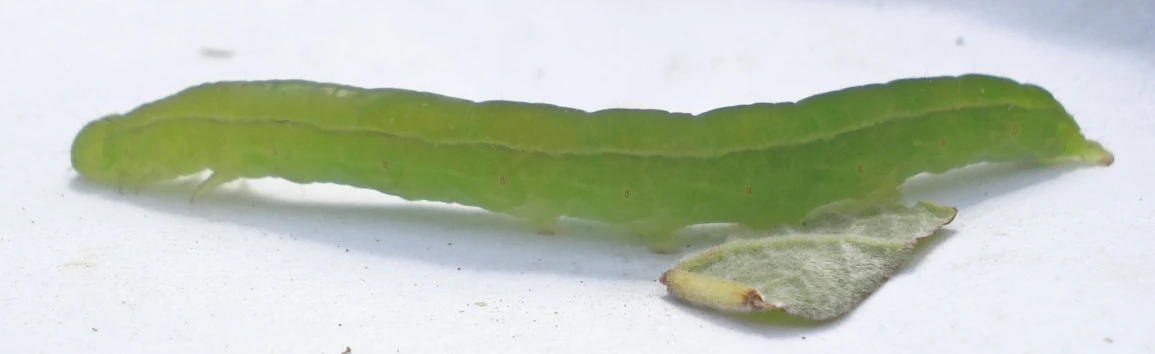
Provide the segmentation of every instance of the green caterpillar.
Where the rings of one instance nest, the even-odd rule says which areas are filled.
[[[671,235],[682,227],[705,223],[737,223],[757,229],[799,221],[815,211],[889,201],[898,197],[897,186],[916,173],[936,173],[978,162],[1080,160],[1109,165],[1114,157],[1098,143],[1085,138],[1074,120],[1047,90],[998,77],[967,75],[911,79],[849,88],[810,97],[795,103],[761,103],[720,108],[697,115],[640,109],[610,109],[591,112],[544,104],[501,101],[478,102],[403,89],[369,89],[304,81],[217,82],[195,86],[130,111],[93,121],[78,132],[71,151],[74,169],[86,179],[136,188],[209,169],[213,174],[198,187],[194,196],[237,178],[280,177],[297,183],[328,182],[373,189],[406,199],[458,203],[525,218],[548,232],[561,215],[614,224],[638,232],[654,251],[671,252],[678,249]]]

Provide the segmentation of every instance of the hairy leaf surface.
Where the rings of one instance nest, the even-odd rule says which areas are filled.
[[[917,241],[932,234],[952,221],[957,211],[953,208],[923,202],[911,207],[894,204],[869,208],[857,214],[827,214],[804,225],[779,227],[769,230],[740,234],[732,241],[689,256],[662,275],[661,280],[675,296],[694,304],[727,312],[742,312],[778,310],[807,319],[822,320],[834,318],[850,311],[878,288],[897,270],[907,262]]]

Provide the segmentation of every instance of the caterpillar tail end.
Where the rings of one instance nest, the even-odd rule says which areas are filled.
[[[1102,143],[1092,140],[1086,140],[1080,145],[1068,150],[1068,154],[1072,155],[1079,160],[1102,165],[1105,167],[1115,162],[1115,154],[1113,154],[1107,149],[1103,147]]]
[[[74,139],[71,150],[71,162],[74,169],[82,176],[87,179],[104,183],[118,183],[118,178],[110,169],[111,162],[107,160],[104,151],[104,144],[111,131],[112,125],[111,116],[91,122],[84,126]]]
[[[1098,163],[1099,165],[1106,166],[1113,165],[1115,158],[1113,154],[1099,143],[1091,140],[1087,140],[1081,152],[1080,157],[1085,161]]]
[[[1087,139],[1079,139],[1069,143],[1061,154],[1036,161],[1038,163],[1046,165],[1053,164],[1060,164],[1073,162],[1097,165],[1105,167],[1112,165],[1115,161],[1115,156],[1100,143],[1096,141]]]

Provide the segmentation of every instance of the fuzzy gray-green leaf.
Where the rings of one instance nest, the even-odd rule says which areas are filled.
[[[928,236],[952,221],[956,213],[955,209],[924,202],[912,207],[897,205],[874,207],[853,215],[833,214],[820,217],[803,224],[735,235],[732,241],[687,257],[664,275],[661,280],[675,296],[692,303],[728,312],[745,312],[781,309],[790,314],[808,319],[823,320],[834,318],[849,312],[883,284],[887,278],[907,262],[918,239]]]

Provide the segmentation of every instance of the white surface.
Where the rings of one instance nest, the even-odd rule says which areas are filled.
[[[643,1],[550,5],[537,1],[408,3],[375,1],[186,1],[0,2],[0,162],[0,353],[341,353],[486,352],[935,352],[1098,353],[1155,351],[1155,236],[1152,177],[1155,153],[1155,3],[1136,1]],[[545,237],[508,218],[466,210],[403,203],[376,192],[326,185],[301,186],[274,180],[237,183],[190,206],[188,185],[126,194],[77,182],[67,156],[72,137],[84,123],[107,113],[121,112],[201,82],[226,79],[302,78],[372,87],[404,87],[475,99],[541,101],[584,108],[637,107],[699,112],[724,105],[789,100],[844,87],[905,77],[985,72],[1045,86],[1069,108],[1089,135],[1117,153],[1117,164],[1108,168],[978,167],[910,183],[910,195],[962,208],[950,231],[848,317],[818,326],[749,323],[690,308],[668,298],[655,278],[679,257],[648,254],[638,242],[614,241],[622,234],[597,226],[569,222],[561,235]],[[199,54],[203,47],[232,50],[231,59],[212,59]]]

